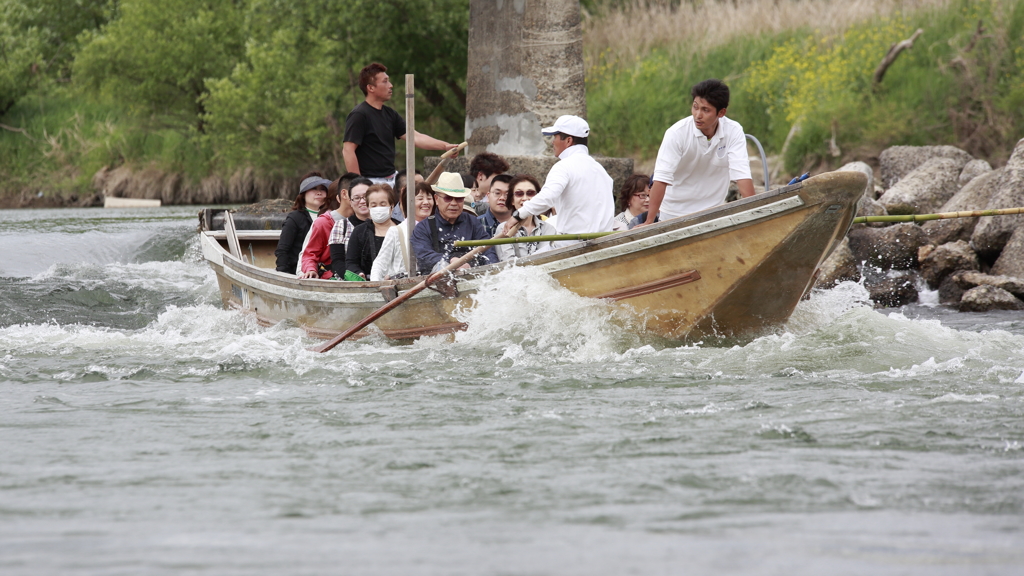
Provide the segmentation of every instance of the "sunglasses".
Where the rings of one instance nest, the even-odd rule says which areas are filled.
[[[520,198],[524,196],[524,195],[531,198],[537,194],[537,191],[533,189],[527,190],[515,190],[513,194],[516,197]]]
[[[438,199],[446,203],[461,203],[465,201],[465,197],[453,197],[443,194],[439,193],[435,195]]]

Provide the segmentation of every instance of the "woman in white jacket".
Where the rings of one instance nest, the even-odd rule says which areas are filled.
[[[397,226],[393,227],[386,233],[380,251],[374,261],[370,276],[370,281],[378,281],[402,277],[407,275],[405,264],[405,252],[408,248],[406,224],[403,222]],[[433,213],[434,207],[433,192],[428,184],[419,181],[416,186],[414,222],[418,223]],[[405,215],[409,212],[406,206],[406,194],[403,188],[399,195],[400,204]]]

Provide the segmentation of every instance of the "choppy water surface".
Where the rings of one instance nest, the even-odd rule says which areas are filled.
[[[5,574],[715,574],[1020,574],[1024,559],[1024,314],[1013,312],[966,315],[931,305],[875,312],[861,287],[848,283],[802,303],[786,329],[739,347],[683,346],[624,331],[632,323],[611,305],[574,297],[527,269],[496,276],[465,317],[471,327],[453,343],[437,338],[399,346],[382,339],[343,344],[324,356],[305,350],[314,343],[295,327],[258,328],[241,315],[220,309],[212,273],[197,254],[194,207],[147,211],[71,210],[0,211],[0,570]]]

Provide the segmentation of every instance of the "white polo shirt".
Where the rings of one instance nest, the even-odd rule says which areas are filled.
[[[557,229],[559,234],[571,234],[612,231],[614,222],[613,180],[599,163],[590,156],[587,146],[574,144],[559,154],[560,160],[551,168],[539,193],[519,209],[519,214],[537,216],[554,207],[557,212]]]
[[[720,118],[717,131],[710,141],[695,125],[692,116],[679,121],[666,131],[657,157],[653,179],[670,185],[667,189],[661,207],[661,220],[677,217],[709,208],[724,203],[727,195],[730,180],[751,179],[749,160],[747,152],[744,131],[740,124],[726,117]]]

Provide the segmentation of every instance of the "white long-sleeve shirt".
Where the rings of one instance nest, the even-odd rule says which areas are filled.
[[[653,180],[669,184],[660,208],[662,221],[709,208],[724,203],[727,196],[730,180],[751,179],[749,160],[743,128],[740,124],[726,117],[720,118],[717,131],[710,140],[696,127],[692,116],[679,121],[666,131],[656,161]]]
[[[574,145],[563,151],[549,172],[542,188],[536,196],[524,204],[519,210],[519,214],[538,216],[551,208],[557,211],[559,233],[572,234],[611,231],[613,227],[614,210],[613,181],[601,165],[590,156],[588,148],[583,145]]]

